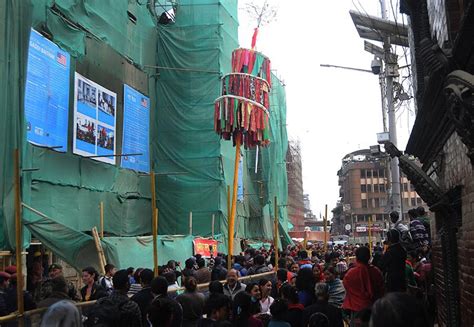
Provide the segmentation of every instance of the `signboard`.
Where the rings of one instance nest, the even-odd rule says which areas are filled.
[[[371,232],[380,232],[383,230],[383,226],[377,223],[373,223],[370,229]],[[360,233],[364,233],[369,231],[368,225],[357,225],[356,228],[356,232]]]
[[[73,153],[85,156],[105,156],[92,159],[112,164],[115,164],[116,144],[116,140],[115,135],[117,100],[115,93],[92,81],[75,72],[74,119]]]
[[[194,254],[199,254],[203,257],[209,258],[211,255],[211,245],[212,247],[212,252],[214,257],[217,256],[218,251],[217,250],[218,243],[217,240],[210,239],[196,238],[193,241],[194,250]]]
[[[69,109],[70,69],[70,56],[67,52],[62,50],[55,44],[45,38],[36,31],[32,29],[30,35],[24,105],[27,139],[30,143],[50,147],[54,147],[54,151],[67,152],[68,113]]]
[[[141,93],[137,91],[128,85],[124,85],[124,111],[123,134],[122,153],[127,154],[140,153],[143,155],[135,156],[122,156],[121,163],[121,167],[131,169],[142,172],[150,172],[149,143],[150,104],[150,99]]]
[[[242,156],[240,159],[238,173],[238,180],[237,195],[237,199],[240,203],[241,202],[244,200],[244,195],[243,176],[243,161]]]

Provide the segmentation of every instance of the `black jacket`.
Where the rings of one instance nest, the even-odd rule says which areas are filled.
[[[103,297],[107,296],[106,290],[103,287],[96,283],[94,283],[92,288],[91,295],[88,301],[97,300]],[[87,285],[83,287],[80,292],[81,294],[81,299],[84,303],[87,289]]]
[[[144,327],[146,324],[147,311],[154,297],[150,287],[145,287],[131,298],[131,300],[137,303],[140,309],[142,317],[142,323]]]
[[[303,319],[302,317],[303,322],[302,326],[307,326],[310,319],[313,314],[318,313],[322,313],[328,318],[329,322],[329,327],[343,327],[342,313],[340,309],[326,302],[317,302],[305,308],[303,312]]]
[[[385,278],[386,288],[386,292],[402,292],[406,290],[405,270],[407,254],[406,251],[400,243],[395,243],[397,244],[390,245],[385,253],[381,259],[380,266],[383,272]]]

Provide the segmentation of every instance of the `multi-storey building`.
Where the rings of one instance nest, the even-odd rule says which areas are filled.
[[[334,216],[332,230],[333,234],[343,233],[350,234],[354,242],[368,242],[369,226],[373,239],[379,241],[383,238],[383,234],[389,226],[389,214],[391,210],[389,198],[389,191],[390,183],[387,156],[374,156],[368,148],[347,154],[342,160],[342,166],[338,173],[341,199],[337,208],[333,210]],[[407,213],[409,209],[425,205],[406,177],[402,175],[400,180],[401,188],[403,219],[408,221]]]
[[[304,219],[304,204],[303,189],[302,172],[301,151],[299,142],[295,141],[289,141],[287,154],[286,157],[288,185],[288,216],[293,226],[293,231],[303,231],[305,226]]]

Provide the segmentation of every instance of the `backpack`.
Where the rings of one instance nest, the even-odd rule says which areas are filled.
[[[84,323],[84,327],[112,327],[120,325],[121,319],[121,310],[124,304],[125,304],[130,300],[125,300],[121,302],[117,302],[110,298],[106,297],[95,303],[86,313],[87,319]]]

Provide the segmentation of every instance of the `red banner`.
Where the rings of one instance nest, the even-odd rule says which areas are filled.
[[[211,245],[212,247],[213,256],[216,257],[218,252],[217,249],[218,242],[216,240],[210,239],[197,238],[193,240],[194,250],[194,254],[201,254],[203,258],[204,257],[209,258],[211,255]]]

